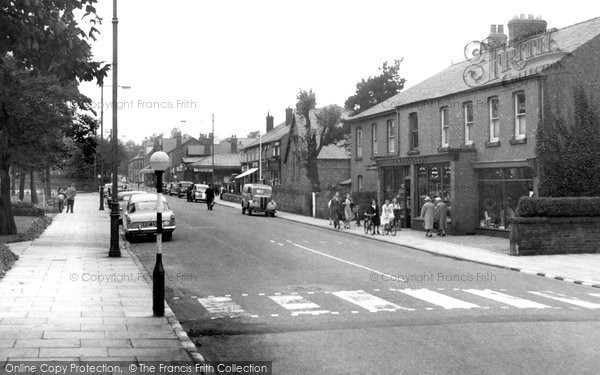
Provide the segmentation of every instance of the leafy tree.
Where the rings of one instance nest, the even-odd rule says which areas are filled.
[[[101,20],[97,15],[94,6],[97,0],[0,0],[0,231],[0,235],[17,233],[10,206],[10,168],[16,156],[23,157],[32,154],[36,157],[43,156],[43,152],[50,149],[55,150],[56,140],[63,138],[63,130],[73,119],[77,109],[90,109],[89,103],[77,91],[77,80],[103,80],[109,67],[100,62],[93,61],[90,41],[94,40],[98,31],[95,27]],[[85,26],[81,26],[74,15],[84,11]]]
[[[356,89],[355,94],[349,97],[345,103],[345,108],[350,111],[355,115],[373,106],[386,100],[400,92],[403,88],[406,80],[399,75],[400,65],[403,59],[399,60],[394,60],[394,65],[389,65],[385,61],[380,69],[379,67],[380,74],[376,76],[363,79],[356,84]]]
[[[598,145],[600,141],[600,123],[597,108],[591,106],[582,87],[576,87],[574,91],[574,122],[570,125],[560,116],[548,115],[544,124],[539,127],[536,137],[537,141],[536,148],[540,174],[539,189],[540,196],[553,197],[567,197],[600,196],[600,149]]]
[[[311,183],[311,191],[316,192],[321,191],[318,169],[318,157],[323,147],[337,143],[344,139],[347,130],[340,123],[342,112],[341,108],[334,105],[325,107],[319,110],[315,110],[316,104],[316,97],[313,91],[300,90],[297,96],[296,113],[303,119],[304,125],[303,129],[298,129],[298,134],[294,136],[294,140],[297,147],[295,157],[305,166],[306,174]],[[313,125],[310,114],[314,112],[317,123]]]
[[[247,138],[258,138],[260,133],[260,130],[256,130],[258,131],[253,131],[247,134]]]

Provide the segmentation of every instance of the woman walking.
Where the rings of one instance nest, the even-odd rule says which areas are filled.
[[[340,218],[342,214],[342,203],[340,199],[339,192],[336,192],[332,200],[331,201],[331,212],[334,228],[338,230],[340,229],[340,223],[339,225]]]
[[[437,235],[442,237],[446,235],[445,230],[447,227],[447,219],[449,211],[447,206],[444,201],[440,198],[436,196],[435,215],[435,220],[438,224],[438,231]]]
[[[433,225],[435,213],[435,208],[432,202],[430,197],[426,196],[424,199],[425,202],[423,206],[422,206],[420,218],[424,220],[424,228],[426,231],[426,237],[432,237],[431,230],[433,229]]]
[[[393,198],[391,203],[393,211],[394,217],[394,224],[396,227],[398,231],[401,231],[399,221],[401,218],[401,205],[397,202],[397,198]]]
[[[344,203],[344,219],[345,229],[349,229],[350,227],[350,222],[352,218],[353,213],[352,210],[352,200],[350,194],[346,194],[346,197]]]
[[[379,226],[380,228],[380,220],[379,207],[378,207],[376,199],[372,199],[371,202],[371,207],[370,205],[365,214],[373,216],[371,218],[373,226],[373,231],[372,235],[376,234],[380,235]]]
[[[390,203],[388,199],[386,199],[383,206],[382,205],[381,216],[381,225],[383,225],[384,231],[384,235],[386,232],[386,228],[387,228],[389,232],[389,226],[391,226],[393,222],[394,218],[393,207]]]

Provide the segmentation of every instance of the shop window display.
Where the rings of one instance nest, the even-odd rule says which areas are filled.
[[[435,164],[427,164],[417,166],[417,189],[419,201],[417,209],[419,213],[424,199],[427,195],[432,198],[438,196],[444,200],[450,209],[451,203],[450,189],[451,181],[451,170],[450,163],[437,163]]]
[[[530,168],[498,168],[496,169],[483,169],[479,171],[479,216],[480,220],[479,224],[481,228],[509,229],[510,225],[509,219],[515,216],[516,205],[522,196],[531,196],[533,192],[533,182]]]

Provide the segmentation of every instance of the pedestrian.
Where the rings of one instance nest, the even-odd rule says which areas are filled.
[[[433,229],[433,225],[435,213],[435,208],[432,202],[430,197],[426,196],[424,199],[425,202],[423,206],[422,206],[420,218],[424,220],[424,228],[426,231],[426,237],[432,237],[431,230]]]
[[[206,197],[206,201],[208,210],[213,210],[215,194],[214,191],[212,184],[209,184],[208,187],[205,192]]]
[[[340,226],[339,222],[341,218],[342,212],[342,201],[341,203],[339,192],[336,192],[333,197],[331,203],[331,211],[334,228],[335,229],[339,230]]]
[[[348,192],[344,201],[344,219],[345,229],[349,229],[350,227],[350,222],[352,218],[352,200],[350,195]]]
[[[359,209],[359,205],[352,202],[352,209],[357,226],[360,227],[360,220]]]
[[[401,209],[402,209],[401,205],[397,202],[397,198],[395,197],[394,196],[391,203],[394,216],[394,224],[399,232],[400,228],[399,222],[401,218]]]
[[[57,196],[58,203],[58,207],[59,213],[62,213],[65,205],[65,193],[62,188],[63,187],[58,187]]]
[[[370,205],[365,214],[373,216],[371,218],[373,226],[373,231],[372,235],[376,234],[380,235],[380,233],[379,228],[381,223],[380,218],[379,207],[378,207],[376,199],[372,199],[371,202],[371,207]]]
[[[383,207],[382,205],[381,214],[381,225],[383,225],[384,229],[384,234],[386,227],[389,231],[390,226],[393,222],[394,219],[393,206],[390,204],[389,199],[385,199]]]
[[[334,200],[334,196],[332,196],[332,198],[328,201],[328,205],[329,221],[329,225],[332,225],[333,221],[332,210],[332,201]]]
[[[440,197],[436,197],[435,214],[435,219],[438,224],[438,231],[437,235],[442,237],[446,235],[445,231],[447,227],[447,220],[449,212],[448,208],[444,200],[443,201]]]
[[[76,194],[75,184],[73,182],[69,188],[67,188],[65,196],[66,196],[66,212],[68,213],[70,208],[71,213],[73,213],[74,202]]]

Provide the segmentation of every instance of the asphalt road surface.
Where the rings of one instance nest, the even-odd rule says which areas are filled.
[[[442,257],[340,232],[259,215],[242,215],[240,210],[217,205],[209,212],[205,204],[167,197],[176,215],[177,227],[172,241],[164,243],[163,260],[166,273],[167,301],[196,344],[200,353],[208,360],[272,360],[274,374],[518,374],[597,374],[600,368],[600,290],[535,276]],[[155,260],[154,238],[133,243],[131,247],[151,274]]]

